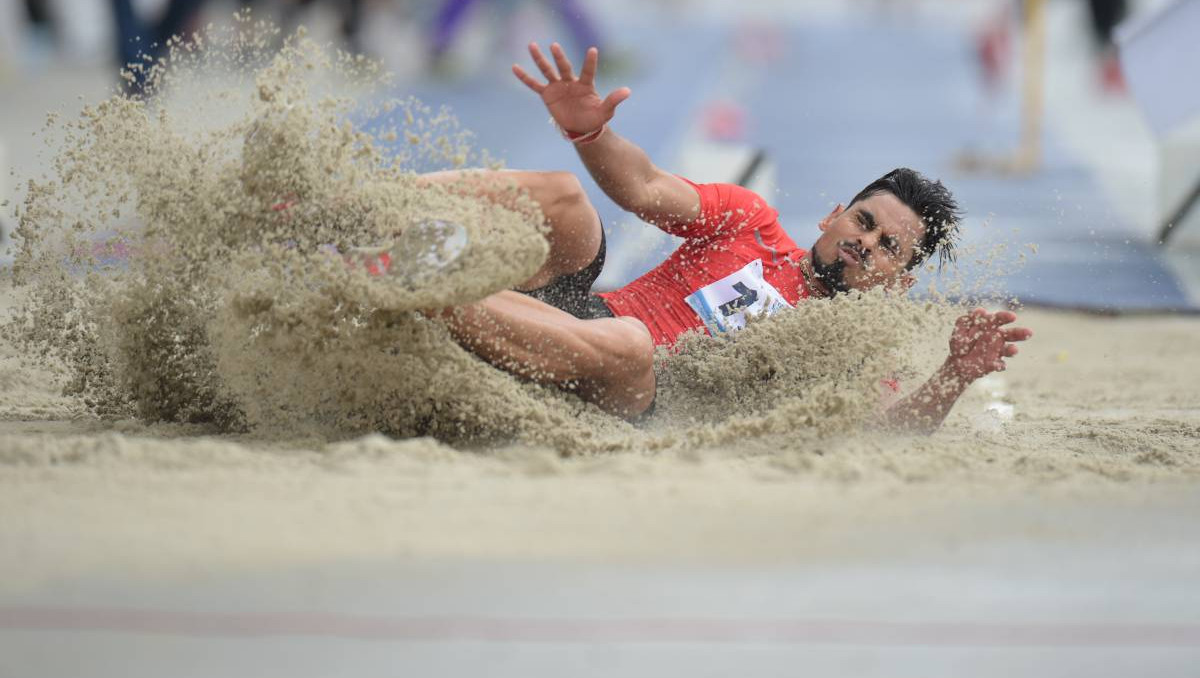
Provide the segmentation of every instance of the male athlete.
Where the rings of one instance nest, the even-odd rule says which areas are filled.
[[[565,138],[573,143],[593,179],[617,205],[684,241],[662,264],[622,289],[594,295],[589,291],[604,262],[605,246],[601,224],[575,176],[568,173],[478,173],[471,178],[481,195],[495,194],[513,180],[543,208],[551,253],[542,268],[516,291],[503,291],[466,306],[440,312],[457,341],[490,363],[523,378],[570,389],[614,415],[633,418],[649,410],[655,398],[654,345],[671,345],[686,330],[734,331],[744,325],[746,313],[772,313],[808,298],[890,284],[907,290],[915,281],[909,271],[935,252],[950,258],[958,223],[957,205],[946,188],[909,169],[897,169],[867,186],[844,207],[839,204],[819,225],[822,233],[809,252],[798,248],[779,224],[776,211],[752,191],[729,184],[698,185],[657,168],[642,150],[607,127],[618,105],[631,95],[628,88],[617,89],[602,100],[593,86],[599,52],[590,48],[578,77],[559,45],[552,45],[553,66],[534,43],[529,52],[547,82],[539,81],[514,64],[514,75],[540,96]],[[1004,366],[1031,330],[1010,326],[1016,315],[978,309],[958,319],[950,343],[950,357],[922,387],[885,411],[888,425],[920,431],[936,430],[969,383]]]

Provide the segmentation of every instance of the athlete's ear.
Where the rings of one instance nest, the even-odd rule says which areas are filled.
[[[844,212],[845,208],[840,202],[834,208],[819,224],[819,228],[822,232],[827,231],[834,220]]]

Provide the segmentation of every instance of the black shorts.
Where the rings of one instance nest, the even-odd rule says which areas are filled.
[[[601,297],[591,293],[591,287],[599,276],[604,264],[606,255],[606,239],[601,229],[601,242],[595,258],[584,268],[574,273],[560,276],[545,286],[522,293],[566,312],[577,318],[585,320],[615,317]]]

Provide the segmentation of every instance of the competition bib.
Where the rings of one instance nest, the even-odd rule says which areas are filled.
[[[776,289],[764,279],[762,260],[758,259],[729,275],[700,289],[684,299],[701,319],[712,335],[744,328],[748,314],[752,316],[761,314],[772,315],[782,308],[793,308]]]

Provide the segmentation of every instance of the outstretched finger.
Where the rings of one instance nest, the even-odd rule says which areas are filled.
[[[512,71],[517,78],[529,88],[536,93],[541,94],[546,86],[540,83],[526,72],[519,65],[513,64]]]
[[[1005,344],[1005,345],[1002,351],[1002,357],[1012,357],[1018,354],[1019,350],[1017,346],[1013,344]]]
[[[593,86],[598,64],[598,48],[592,47],[587,50],[584,61],[579,80],[581,84]]]
[[[559,43],[553,43],[550,48],[556,64],[558,68],[560,78],[566,80],[574,80],[574,75],[572,65],[566,56],[564,51]]]
[[[627,87],[622,87],[610,93],[604,100],[603,105],[610,115],[611,115],[617,106],[631,96],[631,89]]]
[[[1009,311],[997,311],[991,318],[994,325],[998,326],[1014,322],[1018,318],[1015,314]]]
[[[1023,341],[1029,339],[1033,334],[1032,330],[1027,328],[1016,327],[1012,328],[1006,328],[1002,331],[1004,339],[1007,342]]]
[[[532,58],[540,70],[547,79],[549,83],[553,83],[559,79],[552,66],[540,50],[536,43],[531,42],[529,46],[529,51]]]

